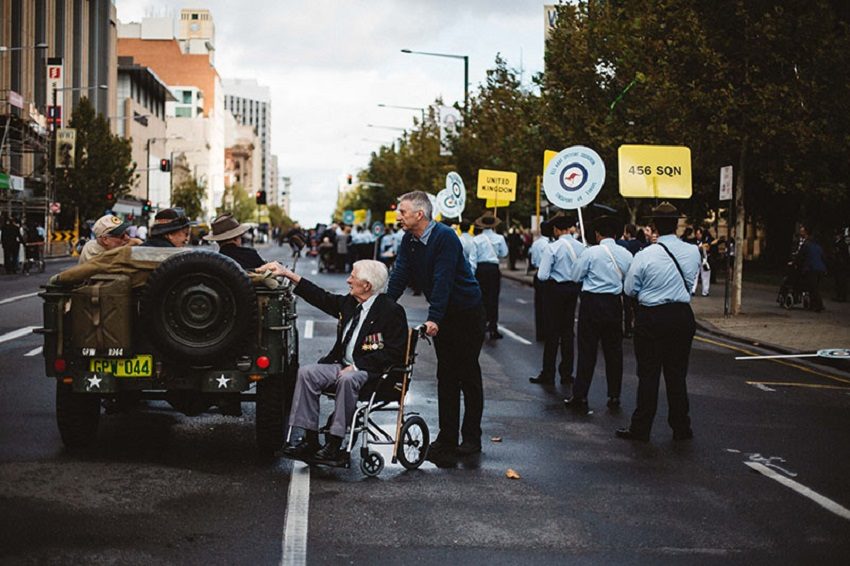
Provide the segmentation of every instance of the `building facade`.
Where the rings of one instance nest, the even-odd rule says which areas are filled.
[[[261,85],[254,79],[224,79],[222,82],[225,107],[236,119],[239,123],[253,127],[260,142],[262,190],[266,191],[268,204],[279,204],[277,194],[272,185],[271,162],[271,100],[269,88]]]

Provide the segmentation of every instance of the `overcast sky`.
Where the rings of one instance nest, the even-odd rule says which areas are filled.
[[[448,104],[463,100],[463,61],[459,60],[401,53],[402,48],[470,56],[470,94],[476,91],[499,52],[511,67],[524,69],[524,83],[543,67],[544,2],[537,0],[335,0],[209,0],[190,3],[184,0],[115,0],[121,22],[139,21],[146,16],[175,16],[181,8],[210,8],[216,28],[216,68],[222,78],[254,78],[272,90],[272,153],[278,154],[281,174],[292,178],[292,216],[308,226],[327,221],[335,203],[338,183],[367,164],[369,153],[402,132],[367,127],[367,124],[409,128],[417,111],[378,108],[379,103],[423,108],[441,96]]]

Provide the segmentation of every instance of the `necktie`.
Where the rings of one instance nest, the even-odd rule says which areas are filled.
[[[362,313],[362,305],[358,305],[355,310],[354,316],[352,317],[351,322],[342,342],[342,351],[345,352],[348,344],[352,338],[355,330],[358,325],[361,313]]]

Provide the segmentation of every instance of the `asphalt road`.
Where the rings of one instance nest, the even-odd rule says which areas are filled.
[[[102,417],[98,446],[82,453],[64,450],[54,420],[54,382],[44,376],[39,337],[20,330],[41,323],[40,299],[34,297],[40,277],[0,278],[0,563],[38,563],[205,564],[281,563],[285,530],[305,538],[306,563],[424,564],[683,563],[845,563],[850,553],[850,509],[848,429],[850,425],[850,374],[797,362],[734,361],[736,344],[701,335],[694,343],[689,381],[695,440],[673,444],[662,399],[650,444],[634,444],[614,438],[613,429],[628,424],[636,387],[631,342],[626,341],[623,409],[607,410],[602,359],[590,394],[591,415],[578,417],[563,410],[566,388],[533,386],[526,379],[538,372],[543,347],[533,341],[530,288],[503,281],[501,324],[514,335],[485,345],[480,358],[485,378],[484,453],[447,470],[427,463],[412,473],[389,463],[378,479],[363,477],[355,454],[351,470],[310,469],[308,499],[289,506],[291,466],[287,461],[262,462],[253,453],[253,406],[245,404],[243,418],[213,414],[191,418],[168,411],[165,404],[151,403],[139,413]],[[437,429],[434,349],[421,342],[408,409],[422,413],[435,436]],[[303,302],[298,303],[302,363],[312,362],[331,347],[336,322]],[[299,272],[330,288],[345,292],[344,276],[316,274],[314,262],[301,262]],[[421,297],[403,297],[411,325],[425,320],[426,305]],[[269,248],[260,251],[266,258],[283,257],[283,249]],[[506,479],[507,469],[518,471],[521,480]],[[301,487],[308,474],[299,472]]]

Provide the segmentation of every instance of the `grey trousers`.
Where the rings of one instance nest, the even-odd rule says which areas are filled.
[[[335,387],[335,410],[330,432],[334,436],[343,437],[355,411],[359,391],[368,378],[367,371],[348,371],[340,377],[338,372],[344,367],[339,364],[314,364],[299,367],[293,397],[289,425],[315,431],[319,429],[319,399],[322,391]]]

